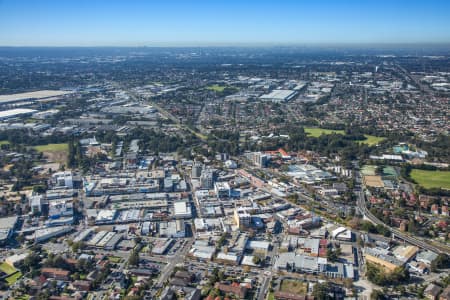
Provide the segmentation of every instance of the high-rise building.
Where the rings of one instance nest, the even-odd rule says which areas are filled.
[[[195,161],[192,167],[191,177],[194,178],[200,178],[203,167],[202,163],[197,161]]]
[[[266,167],[270,159],[270,156],[266,154],[260,152],[257,152],[253,153],[253,163],[258,166],[261,167]]]
[[[235,208],[234,213],[234,218],[237,226],[241,229],[250,227],[251,223],[251,216],[245,209],[239,208]]]
[[[203,169],[202,173],[200,177],[200,185],[202,189],[212,189],[214,186],[214,177],[213,170],[209,169]]]

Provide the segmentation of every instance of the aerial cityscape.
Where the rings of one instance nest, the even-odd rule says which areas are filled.
[[[450,299],[450,31],[450,5],[442,1],[368,1],[363,5],[356,1],[304,3],[263,1],[259,4],[196,1],[157,3],[142,1],[21,1],[0,1],[0,299],[102,300],[113,299],[215,300],[236,299],[276,300],[337,299]],[[314,16],[323,13],[325,25],[302,36],[304,24],[318,24],[307,17],[284,21],[281,10],[289,16],[307,8]],[[354,20],[334,18],[333,10],[340,14],[357,6],[362,15]],[[392,10],[384,16],[373,17],[384,4]],[[409,18],[423,16],[424,23],[417,27]],[[260,17],[273,14],[273,28]],[[410,4],[410,12],[403,12],[400,4]],[[56,29],[54,21],[68,19]],[[93,18],[102,9],[105,15]],[[358,24],[367,32],[361,35]]]

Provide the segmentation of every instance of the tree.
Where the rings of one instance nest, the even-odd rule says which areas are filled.
[[[326,283],[320,283],[318,282],[314,285],[312,294],[316,299],[321,300],[333,299],[331,298],[329,294],[329,283],[325,282]]]
[[[374,289],[371,294],[370,297],[371,300],[382,300],[386,299],[384,293],[380,290]]]
[[[330,249],[331,248],[327,249],[327,258],[332,262],[336,262],[341,254],[341,249],[339,248],[333,251],[334,250]]]
[[[348,289],[354,288],[353,287],[353,280],[350,278],[345,278],[344,281],[344,286]]]
[[[254,257],[253,255],[252,261],[254,264],[259,265],[261,263],[261,259],[260,257],[255,255]]]
[[[129,265],[134,266],[138,266],[139,264],[139,253],[135,250],[133,250],[130,255],[128,262]]]
[[[436,271],[441,268],[448,268],[448,267],[450,264],[450,260],[448,255],[444,253],[440,253],[437,258],[433,261],[432,262],[430,266],[431,271],[435,272]]]

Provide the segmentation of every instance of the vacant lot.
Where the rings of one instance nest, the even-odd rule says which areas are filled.
[[[420,185],[426,188],[437,188],[450,189],[450,171],[429,170],[425,170],[413,169],[410,175],[412,179]]]
[[[339,134],[345,135],[345,131],[343,130],[334,130],[318,128],[310,127],[305,127],[304,130],[308,135],[314,137],[318,137],[322,135],[322,134],[326,135],[334,133]]]
[[[382,180],[381,176],[364,176],[364,181],[365,185],[371,187],[380,188],[384,187],[384,184]]]
[[[61,163],[65,163],[67,160],[68,148],[68,144],[66,143],[62,143],[58,144],[53,144],[34,146],[34,147],[37,151],[42,152],[47,159],[48,161]]]
[[[307,284],[299,281],[293,280],[289,280],[287,279],[282,281],[280,290],[284,292],[295,293],[293,294],[301,295],[305,295],[307,292]]]

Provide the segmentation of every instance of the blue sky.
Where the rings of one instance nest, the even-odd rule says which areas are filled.
[[[425,0],[421,1],[409,0],[303,0],[289,1],[203,0],[164,0],[12,0],[0,0],[0,46],[116,46],[171,45],[225,45],[339,43],[450,43],[450,1]]]

